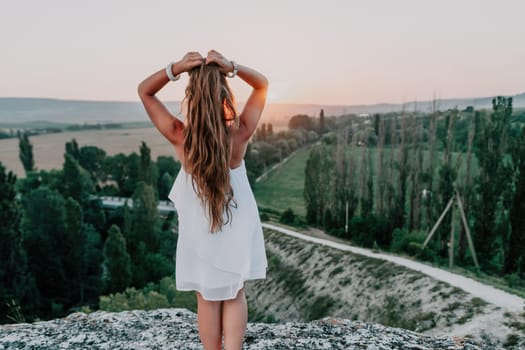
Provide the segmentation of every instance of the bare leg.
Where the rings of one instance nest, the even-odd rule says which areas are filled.
[[[197,290],[196,294],[198,303],[197,318],[200,338],[205,350],[221,350],[222,340],[222,326],[221,321],[222,301],[210,301],[203,299],[202,295]]]
[[[247,305],[246,298],[243,285],[243,288],[238,293],[235,299],[227,300],[223,300],[222,323],[224,335],[224,346],[225,350],[238,350],[242,348],[245,332],[247,325]]]

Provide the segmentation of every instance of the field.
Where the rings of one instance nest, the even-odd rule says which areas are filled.
[[[113,155],[119,153],[129,154],[135,151],[138,153],[141,141],[145,141],[151,150],[153,160],[159,155],[168,155],[175,156],[174,151],[172,147],[154,127],[147,128],[104,130],[74,131],[41,135],[30,137],[30,140],[33,145],[34,158],[37,169],[47,170],[61,168],[63,163],[63,155],[65,151],[65,143],[75,138],[79,146],[90,145],[96,146],[105,150],[108,155]],[[19,158],[18,138],[0,140],[0,161],[7,169],[12,171],[20,177],[26,176]]]
[[[304,217],[306,214],[303,192],[304,186],[304,169],[311,147],[310,145],[299,150],[284,164],[268,174],[268,176],[255,185],[254,193],[259,206],[263,208],[269,208],[277,210],[281,212],[290,207],[296,214]]]

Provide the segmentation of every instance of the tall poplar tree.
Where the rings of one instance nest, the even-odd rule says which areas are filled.
[[[138,176],[139,181],[142,181],[151,186],[156,186],[156,171],[155,166],[151,158],[151,150],[143,140],[140,147],[140,159],[139,178]]]
[[[445,148],[443,154],[443,161],[439,171],[439,178],[438,183],[439,189],[438,198],[439,212],[443,211],[450,200],[453,197],[455,189],[455,181],[457,177],[457,166],[453,164],[452,153],[454,149],[454,127],[457,116],[457,110],[453,110],[446,116],[446,123],[447,135],[445,139]],[[452,211],[449,211],[439,227],[437,234],[437,238],[440,243],[440,247],[439,252],[442,257],[447,257],[447,243],[451,228]]]
[[[82,205],[86,204],[88,202],[89,196],[93,191],[94,187],[89,175],[86,170],[81,167],[76,159],[67,152],[64,154],[63,175],[63,188],[62,192],[65,197],[70,197],[72,198]]]
[[[21,161],[26,174],[34,170],[34,166],[33,147],[31,143],[27,132],[22,133],[18,132],[19,146],[19,157]]]
[[[481,119],[480,129],[477,135],[475,152],[479,165],[479,175],[476,180],[477,199],[474,203],[474,208],[473,212],[475,216],[474,228],[476,249],[478,250],[480,263],[483,267],[495,270],[499,268],[493,260],[497,253],[502,247],[498,247],[498,207],[501,203],[501,195],[511,183],[507,175],[504,156],[507,149],[507,140],[512,112],[512,98],[498,97],[493,100],[493,111],[488,118]]]
[[[321,135],[326,131],[325,118],[324,109],[321,109],[320,113],[319,122],[319,134]]]
[[[305,184],[304,193],[307,212],[307,221],[312,224],[322,224],[326,210],[330,204],[332,189],[332,185],[334,166],[332,157],[326,146],[322,145],[311,149],[309,157],[305,169]]]
[[[104,277],[105,289],[107,293],[113,293],[122,291],[131,284],[131,266],[130,257],[126,249],[126,241],[117,225],[112,225],[109,230],[107,238],[104,247]]]
[[[513,201],[509,219],[511,228],[508,241],[507,252],[505,259],[504,272],[509,273],[520,271],[523,278],[525,278],[525,128],[523,126],[521,136],[515,147],[516,151],[513,158],[516,165],[516,174],[515,189]]]
[[[84,227],[83,211],[78,202],[70,197],[66,200],[65,207],[65,242],[64,246],[66,249],[63,253],[63,262],[69,286],[68,290],[70,293],[70,300],[74,300],[83,303],[84,299],[85,282],[87,270],[87,257],[86,253],[87,247],[87,241],[86,234]]]

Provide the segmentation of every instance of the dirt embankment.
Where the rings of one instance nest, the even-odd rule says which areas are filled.
[[[415,271],[384,261],[356,255],[291,237],[265,229],[265,240],[269,267],[266,280],[250,281],[247,285],[247,296],[250,307],[261,321],[306,321],[328,316],[380,323],[384,325],[409,329],[431,335],[447,335],[468,336],[500,345],[525,337],[525,314],[511,314],[459,289]]]

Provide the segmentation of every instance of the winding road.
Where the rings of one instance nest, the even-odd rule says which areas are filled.
[[[518,296],[506,292],[491,286],[481,283],[470,278],[453,273],[421,263],[397,256],[383,253],[376,253],[371,250],[329,240],[311,236],[268,223],[263,223],[262,227],[284,234],[307,241],[316,243],[344,251],[373,258],[384,260],[417,271],[461,289],[470,294],[480,298],[491,304],[499,306],[513,312],[521,312],[524,310],[525,300]]]

